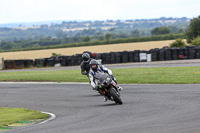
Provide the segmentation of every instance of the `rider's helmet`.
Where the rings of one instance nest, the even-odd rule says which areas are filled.
[[[90,61],[90,68],[95,72],[97,72],[98,68],[98,62],[94,59]]]
[[[84,53],[82,56],[83,61],[86,63],[88,63],[90,60],[90,55],[88,53]]]

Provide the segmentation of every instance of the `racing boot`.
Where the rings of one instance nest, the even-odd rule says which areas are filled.
[[[106,102],[108,100],[105,96],[104,98],[104,102]]]

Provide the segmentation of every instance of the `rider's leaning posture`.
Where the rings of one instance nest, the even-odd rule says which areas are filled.
[[[98,78],[101,74],[105,73],[111,76],[114,80],[116,83],[116,79],[113,77],[112,72],[112,71],[107,68],[101,64],[100,64],[94,59],[90,61],[90,68],[89,75],[90,83],[93,89],[97,90],[98,92],[99,87],[98,89],[97,81],[95,81],[99,79]],[[117,85],[118,90],[121,91],[123,88]],[[107,101],[107,99],[103,99],[106,101]]]

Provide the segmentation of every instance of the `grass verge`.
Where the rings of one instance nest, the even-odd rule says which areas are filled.
[[[117,79],[117,81],[121,84],[191,84],[200,83],[200,67],[156,67],[152,68],[139,68],[117,69],[112,69],[113,73],[113,74]],[[80,70],[57,70],[55,71],[40,71],[8,72],[4,72],[0,73],[0,81],[44,81],[63,82],[88,82],[88,80],[86,76],[81,75]]]
[[[46,114],[42,113],[38,111],[31,110],[22,108],[2,108],[1,106],[0,111],[0,128],[3,129],[9,129],[9,127],[6,127],[12,124],[19,123],[17,124],[22,123],[28,123],[32,121],[40,120],[41,121],[48,118],[49,116]]]

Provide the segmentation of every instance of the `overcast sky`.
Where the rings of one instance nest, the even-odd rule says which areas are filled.
[[[166,17],[185,17],[192,18],[200,16],[200,0],[0,0],[0,23],[2,23],[31,22],[57,20],[105,20],[109,19],[116,20],[121,19],[119,20],[134,19],[144,19]]]

